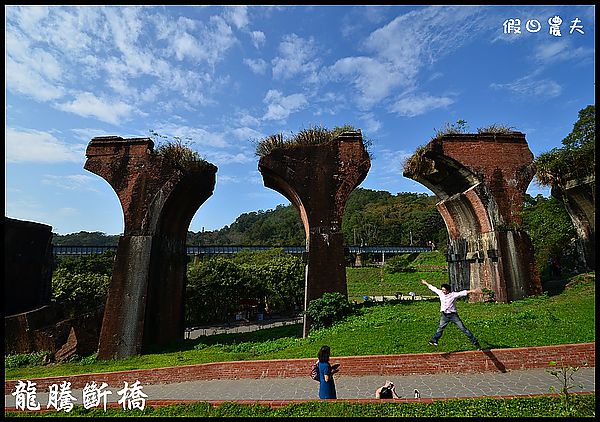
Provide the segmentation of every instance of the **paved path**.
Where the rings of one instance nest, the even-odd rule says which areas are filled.
[[[357,399],[374,398],[374,391],[388,379],[395,383],[397,392],[402,398],[413,398],[415,389],[419,390],[422,399],[437,398],[529,395],[548,394],[549,386],[562,387],[557,379],[543,369],[509,371],[505,373],[492,372],[469,374],[434,374],[395,376],[369,376],[355,377],[339,375],[335,378],[338,399]],[[300,378],[283,378],[191,381],[172,384],[152,385],[142,385],[144,393],[148,396],[146,400],[318,400],[318,383],[307,377]],[[586,367],[580,369],[574,376],[575,383],[583,384],[583,388],[573,388],[570,392],[595,392],[595,367]],[[122,397],[116,393],[124,385],[109,385],[107,389],[112,391],[109,402],[116,402]],[[5,391],[5,407],[15,407],[15,397]],[[48,401],[48,393],[38,392],[37,399],[44,409]],[[82,389],[76,389],[71,392],[77,400],[75,404],[82,404]]]

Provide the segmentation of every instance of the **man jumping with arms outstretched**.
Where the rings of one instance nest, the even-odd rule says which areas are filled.
[[[478,350],[482,350],[478,341],[470,331],[465,327],[458,314],[455,304],[456,299],[466,296],[471,293],[481,293],[481,289],[468,290],[464,290],[457,292],[451,292],[451,286],[448,284],[442,284],[440,289],[439,289],[422,279],[421,278],[421,283],[425,285],[439,296],[440,300],[440,310],[441,314],[439,326],[435,334],[429,342],[429,345],[438,346],[438,340],[440,339],[447,324],[452,321],[469,339]]]

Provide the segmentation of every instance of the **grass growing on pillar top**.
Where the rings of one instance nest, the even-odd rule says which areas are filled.
[[[434,129],[434,136],[429,140],[427,145],[423,145],[418,147],[413,155],[406,159],[403,165],[404,173],[409,175],[433,173],[434,169],[434,161],[424,156],[430,142],[439,140],[443,137],[447,135],[468,134],[467,130],[468,126],[466,120],[459,120],[455,123],[448,123],[447,121],[441,129]],[[513,127],[502,124],[495,123],[485,127],[481,127],[477,129],[477,134],[493,134],[498,135],[502,134],[507,135],[515,132]]]
[[[187,137],[186,142],[176,135],[170,138],[151,130],[150,132],[153,139],[158,144],[154,152],[158,155],[162,156],[174,162],[178,165],[187,170],[202,170],[213,165],[201,157],[201,155],[190,147],[191,139]]]
[[[266,156],[276,149],[287,148],[291,148],[301,145],[318,145],[330,142],[338,137],[345,132],[360,132],[360,129],[356,129],[351,125],[345,125],[336,127],[330,130],[322,126],[310,126],[309,128],[301,130],[296,134],[286,137],[281,133],[270,135],[260,140],[254,142],[256,155],[260,157]],[[370,151],[372,140],[363,138],[363,145],[372,160],[372,155]]]
[[[509,126],[502,124],[497,124],[495,123],[488,126],[476,129],[478,134],[502,134],[506,135],[511,134],[516,132],[514,127]]]

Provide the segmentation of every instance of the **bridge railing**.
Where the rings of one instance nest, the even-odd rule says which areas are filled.
[[[278,248],[282,248],[284,252],[292,254],[301,254],[306,252],[306,248],[301,246],[285,246],[281,247],[267,246],[227,246],[187,246],[187,255],[194,255],[234,254],[243,251],[251,251],[266,250]],[[416,253],[427,252],[432,252],[431,246],[345,246],[345,254],[369,253],[386,254]],[[117,250],[117,246],[73,246],[53,245],[53,253],[55,256],[74,255],[86,255],[105,252],[109,250]]]

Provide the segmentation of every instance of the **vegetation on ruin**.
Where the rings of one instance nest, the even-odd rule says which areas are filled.
[[[515,133],[514,127],[503,124],[494,123],[488,126],[478,128],[477,131],[478,134],[501,134],[505,135]]]
[[[428,150],[427,145],[421,145],[415,150],[414,154],[409,157],[405,159],[402,165],[403,169],[403,174],[406,176],[410,176],[422,174],[428,174],[434,172],[434,161],[426,157],[425,154]]]
[[[367,302],[356,304],[357,312],[332,326],[311,332],[308,338],[302,338],[302,324],[291,325],[243,333],[202,336],[193,340],[183,340],[149,354],[121,360],[97,361],[92,356],[80,361],[66,363],[9,368],[5,356],[5,379],[28,379],[40,377],[174,366],[240,360],[299,358],[315,357],[322,343],[332,345],[332,356],[353,356],[424,353],[433,351],[427,341],[438,325],[439,300],[406,301]],[[595,273],[586,273],[572,277],[564,289],[548,289],[546,294],[515,301],[509,304],[488,302],[474,303],[460,301],[457,306],[464,322],[476,335],[484,348],[507,348],[595,342]],[[419,295],[426,294],[425,288],[417,289],[419,277],[435,282],[440,276],[433,273],[405,272],[399,274],[406,278],[405,285],[393,284],[386,290],[387,278],[376,287],[384,294],[393,294],[399,289],[403,292],[414,291]],[[436,351],[453,352],[473,349],[459,329],[449,327]],[[350,287],[355,281],[361,275],[350,275],[348,282]],[[372,290],[363,290],[361,294],[372,295]],[[364,269],[357,269],[360,274],[365,274]],[[367,282],[362,287],[373,285]],[[376,273],[379,268],[371,268]],[[385,277],[392,275],[384,272]]]
[[[318,145],[330,142],[345,132],[352,132],[361,131],[351,125],[347,124],[343,126],[337,126],[330,130],[322,126],[317,125],[302,129],[297,133],[286,137],[283,133],[273,134],[266,137],[260,140],[254,141],[256,155],[260,157],[266,156],[275,150],[285,148],[292,148],[303,145]],[[363,137],[362,141],[371,161],[373,158],[371,150],[373,140]]]
[[[157,145],[154,151],[157,155],[162,156],[174,162],[185,170],[192,171],[199,171],[213,167],[214,165],[205,160],[199,153],[191,148],[191,138],[182,139],[181,137],[175,136],[170,137],[165,135],[160,134],[153,130],[149,130],[152,139]]]
[[[312,401],[290,404],[280,407],[272,407],[260,404],[241,404],[233,402],[226,402],[218,406],[205,402],[169,405],[157,407],[147,406],[142,410],[138,409],[124,410],[120,408],[108,408],[105,413],[101,408],[86,409],[80,405],[75,405],[71,412],[5,412],[6,417],[46,416],[51,417],[173,417],[239,417],[250,418],[273,417],[334,417],[338,418],[367,417],[406,417],[413,418],[422,417],[457,418],[472,417],[508,418],[513,417],[595,417],[595,394],[573,394],[571,400],[571,409],[565,410],[561,398],[556,396],[503,398],[482,398],[438,400],[431,402],[392,402],[358,403],[344,400],[330,401]]]
[[[543,186],[553,186],[560,185],[570,179],[584,178],[590,176],[595,176],[595,105],[590,105],[579,111],[578,119],[575,123],[571,132],[562,141],[562,147],[552,149],[539,155],[534,162],[536,169],[536,181]]]
[[[460,119],[455,123],[446,122],[441,129],[434,128],[434,136],[429,140],[427,144],[417,147],[414,154],[403,161],[403,169],[405,175],[414,175],[430,173],[434,171],[434,161],[424,156],[428,149],[428,145],[433,141],[441,139],[444,135],[466,134],[469,126],[465,120]]]
[[[424,156],[430,142],[438,140],[447,135],[468,134],[468,123],[464,120],[460,119],[455,123],[448,123],[447,121],[441,129],[434,129],[434,136],[429,140],[427,144],[417,147],[414,154],[406,159],[403,164],[404,175],[410,175],[427,174],[434,171],[434,161]],[[514,127],[503,124],[496,123],[483,127],[477,128],[477,134],[493,134],[497,135],[504,134],[510,134],[515,132]]]

